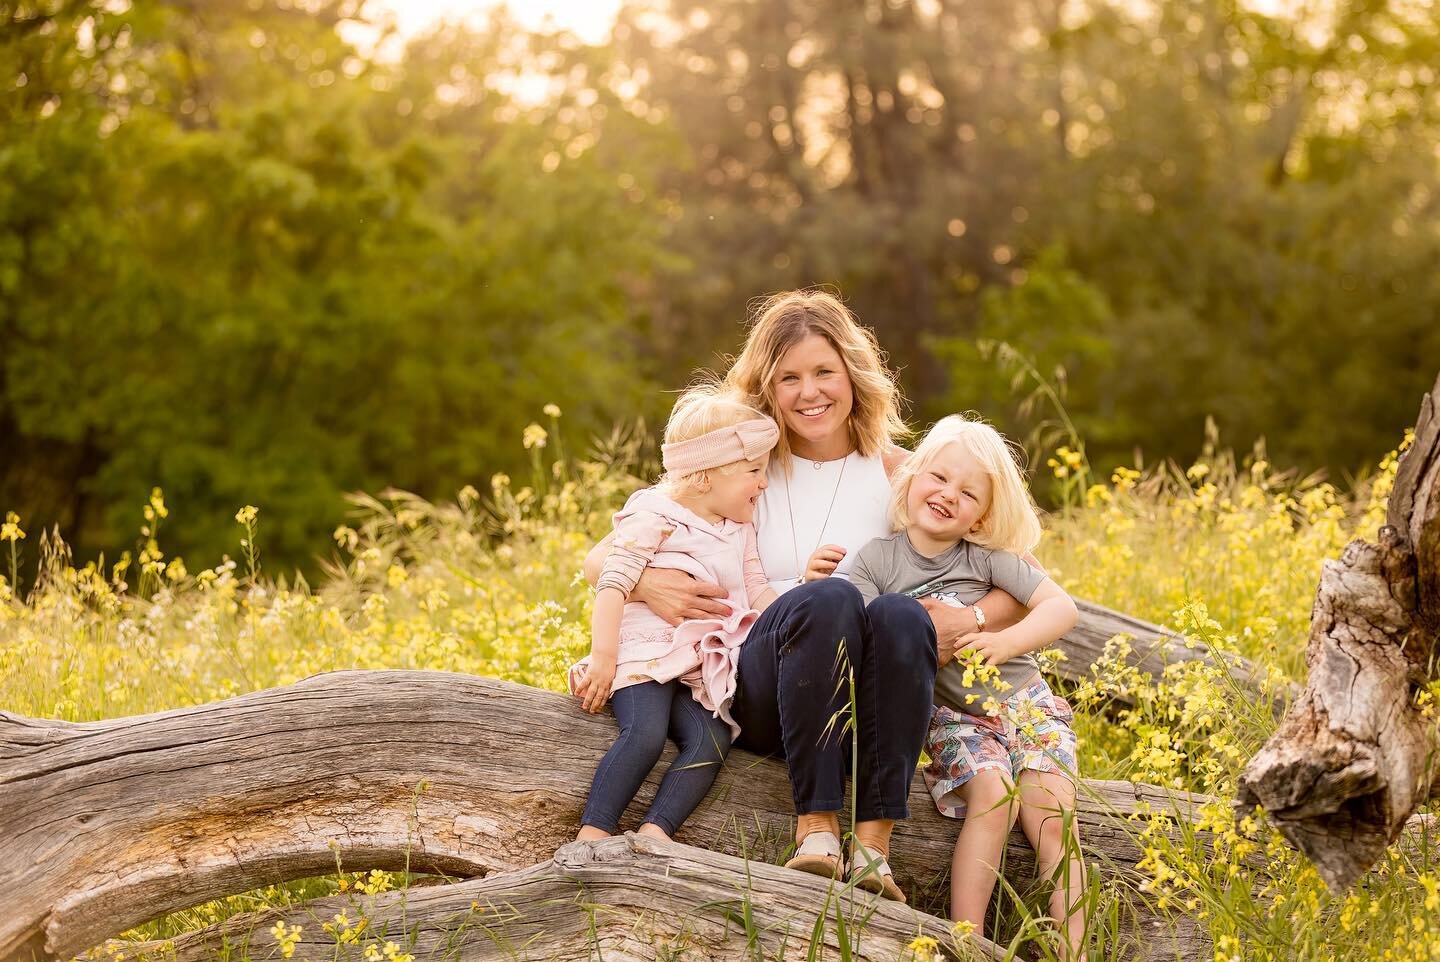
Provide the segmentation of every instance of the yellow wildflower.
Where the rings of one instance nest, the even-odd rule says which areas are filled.
[[[20,517],[16,512],[10,511],[6,513],[4,525],[0,527],[0,541],[15,541],[22,540],[26,537],[26,533],[19,526]]]
[[[295,947],[302,935],[302,927],[298,925],[288,926],[283,920],[275,924],[269,931],[276,941],[282,957],[287,958],[293,957]]]

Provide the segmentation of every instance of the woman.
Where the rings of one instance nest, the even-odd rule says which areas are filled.
[[[890,594],[866,607],[857,589],[844,579],[858,549],[873,537],[888,535],[889,477],[908,453],[893,442],[907,431],[898,411],[898,392],[873,336],[834,295],[817,290],[772,295],[758,310],[743,350],[727,374],[727,383],[781,428],[755,519],[762,567],[780,596],[757,620],[740,652],[734,716],[741,729],[738,745],[756,753],[780,755],[787,761],[797,815],[796,854],[786,866],[826,876],[838,876],[843,868],[839,825],[851,748],[840,732],[850,697],[837,655],[842,644],[855,690],[855,838],[850,870],[859,887],[904,901],[887,861],[893,822],[908,817],[908,790],[927,733],[936,668],[952,659],[956,640],[979,627],[974,611]],[[725,592],[675,571],[647,569],[632,596],[669,621],[725,615],[728,610],[713,599]],[[987,627],[1014,623],[1025,608],[997,589],[980,600]],[[586,559],[586,573],[592,582],[608,549],[608,537]]]

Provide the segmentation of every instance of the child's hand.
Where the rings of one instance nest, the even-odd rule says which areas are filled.
[[[589,713],[599,713],[604,707],[611,692],[616,670],[616,660],[612,657],[592,655],[584,676],[576,687],[576,696],[582,698],[582,708]]]
[[[978,652],[987,664],[997,666],[1013,658],[1017,654],[1008,634],[1004,630],[991,632],[974,632],[964,635],[955,643],[954,656],[958,658],[963,657],[970,652]]]
[[[847,554],[846,548],[838,545],[829,544],[818,547],[808,560],[802,579],[807,582],[829,577]]]

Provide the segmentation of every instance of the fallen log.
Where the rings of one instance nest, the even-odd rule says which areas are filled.
[[[1264,674],[1254,663],[1237,654],[1213,652],[1155,624],[1083,599],[1075,599],[1079,614],[1077,625],[1054,644],[1067,657],[1047,667],[1047,672],[1072,684],[1091,680],[1093,668],[1101,656],[1108,641],[1118,635],[1129,638],[1130,650],[1125,663],[1159,680],[1167,665],[1195,660],[1210,665],[1223,665],[1237,691],[1250,701],[1269,701],[1277,718],[1283,711],[1287,696],[1298,694],[1298,687],[1268,692],[1263,684]],[[1127,694],[1117,692],[1112,699],[1125,704],[1131,703]]]
[[[1308,676],[1303,693],[1291,706],[1271,740],[1246,764],[1236,805],[1244,811],[1260,805],[1287,840],[1307,856],[1330,888],[1341,892],[1373,866],[1419,806],[1438,793],[1432,760],[1438,743],[1435,721],[1420,703],[1419,690],[1436,677],[1435,646],[1440,634],[1440,381],[1423,400],[1412,443],[1400,463],[1378,543],[1352,541],[1338,561],[1325,562],[1314,606],[1306,657]]]
[[[855,961],[891,962],[915,956],[907,947],[918,937],[929,937],[959,960],[1003,959],[1006,953],[981,936],[952,940],[949,923],[841,884],[685,845],[629,834],[596,842],[571,842],[541,864],[483,879],[372,895],[342,895],[240,916],[166,943],[116,943],[116,948],[141,959],[153,956],[172,962],[209,962],[228,951],[231,957],[270,958],[277,956],[276,923],[302,930],[291,946],[296,962],[334,962],[341,933],[320,924],[343,913],[357,932],[353,953],[358,958],[367,946],[392,941],[419,959],[463,957],[468,962],[514,962],[517,958],[583,962],[597,957],[616,962],[648,962],[665,957],[719,960],[842,958],[841,944]]]
[[[411,671],[346,671],[215,703],[143,716],[79,724],[0,716],[0,961],[64,960],[149,919],[264,884],[330,873],[339,855],[347,869],[403,869],[468,877],[515,871],[541,861],[573,837],[591,774],[615,734],[612,717],[586,715],[561,695],[473,676]],[[737,750],[727,761],[714,789],[678,839],[760,862],[774,862],[791,842],[794,821],[784,764]],[[1078,820],[1093,872],[1134,883],[1139,852],[1127,816],[1140,809],[1161,810],[1185,820],[1202,797],[1121,782],[1086,782],[1081,786]],[[939,905],[957,824],[939,817],[917,778],[910,801],[912,817],[897,827],[892,852],[898,879],[923,907]],[[1134,902],[1131,953],[1140,958],[1208,958],[1209,944],[1203,928],[1183,916],[1156,913]],[[1033,878],[1033,853],[1018,831],[1011,839],[1004,872],[1023,891]],[[658,784],[653,775],[630,810],[632,828]]]

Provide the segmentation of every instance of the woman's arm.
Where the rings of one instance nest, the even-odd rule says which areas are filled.
[[[726,597],[727,592],[719,585],[698,581],[685,573],[674,569],[645,567],[629,596],[629,600],[643,602],[657,615],[675,626],[688,619],[728,615],[730,610],[728,606],[713,599]],[[583,564],[584,576],[592,588],[597,582],[614,538],[613,531],[589,551]]]
[[[1012,595],[1000,588],[993,588],[978,603],[986,616],[985,629],[995,631],[1002,630],[1017,624],[1036,606],[1038,595],[1032,594],[1030,606],[1019,603]],[[1027,553],[1019,557],[1025,562],[1041,574],[1046,574],[1045,570],[1031,553]]]
[[[1051,644],[1076,625],[1078,618],[1078,611],[1072,599],[1053,580],[1046,578],[1032,595],[1030,612],[1019,623],[997,631],[973,633],[962,639],[956,647],[956,652],[979,651],[989,664],[996,665]]]

